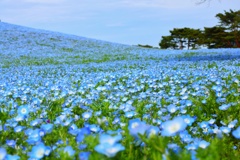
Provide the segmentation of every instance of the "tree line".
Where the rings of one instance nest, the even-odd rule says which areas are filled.
[[[240,10],[236,11],[231,10],[229,11],[224,11],[224,13],[219,13],[215,16],[219,21],[219,25],[218,25],[211,27],[204,27],[204,30],[190,28],[186,27],[182,28],[175,28],[172,30],[170,30],[170,35],[166,36],[162,36],[162,38],[159,44],[160,48],[165,49],[197,49],[202,47],[206,47],[210,49],[213,48],[240,48]]]

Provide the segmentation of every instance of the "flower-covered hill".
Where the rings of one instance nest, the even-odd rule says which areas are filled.
[[[149,50],[133,46],[126,45],[114,43],[82,37],[49,31],[30,28],[1,22],[0,25],[0,44],[1,66],[6,67],[10,65],[35,65],[58,64],[80,64],[84,63],[113,61],[131,59],[139,59],[139,55],[136,55],[136,53],[144,55],[149,54]],[[159,54],[159,50],[153,49],[151,53]]]
[[[93,62],[98,63],[111,61],[121,61],[128,60],[126,61],[143,60],[143,61],[150,60],[160,60],[164,59],[177,60],[193,60],[198,59],[202,60],[209,57],[203,56],[204,52],[209,53],[209,50],[200,50],[188,53],[190,51],[184,51],[152,49],[148,49],[132,46],[114,43],[67,34],[36,29],[0,22],[0,29],[0,66],[4,67],[15,66],[42,65],[55,64],[53,65],[62,64],[84,64]],[[236,55],[237,51],[233,49],[231,50],[224,50],[220,54],[220,58],[223,53],[229,55],[231,60],[233,55]],[[211,50],[212,54],[213,52],[215,57],[219,55],[219,50]],[[184,52],[185,54],[180,54]]]
[[[89,159],[124,159],[128,160],[141,159],[151,159],[155,160],[168,159],[200,159],[204,160],[231,159],[238,159],[240,155],[240,116],[240,74],[239,49],[225,49],[185,51],[149,49],[107,42],[59,33],[27,28],[0,22],[0,160],[25,159],[78,159],[82,160]]]

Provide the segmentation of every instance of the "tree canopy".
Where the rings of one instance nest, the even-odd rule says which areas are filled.
[[[219,13],[215,16],[217,17],[219,21],[219,25],[218,25],[211,27],[204,27],[204,30],[190,28],[186,27],[182,28],[175,28],[172,30],[170,30],[170,35],[168,36],[162,36],[162,38],[159,44],[159,46],[163,49],[171,48],[172,49],[185,49],[183,48],[192,49],[196,49],[202,46],[205,46],[209,48],[240,48],[240,11],[235,11],[231,10],[229,11],[224,11],[224,13]]]

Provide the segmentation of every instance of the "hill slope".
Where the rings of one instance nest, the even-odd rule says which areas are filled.
[[[6,61],[10,56],[12,60],[13,59],[23,60],[24,65],[26,59],[32,59],[41,58],[41,59],[54,57],[54,61],[57,63],[63,63],[63,55],[64,57],[64,63],[73,62],[74,60],[77,64],[81,63],[96,62],[101,62],[101,58],[103,61],[110,60],[122,60],[131,57],[135,57],[138,53],[147,54],[149,51],[149,49],[145,49],[134,46],[131,46],[108,42],[66,34],[55,32],[30,28],[1,22],[0,25],[0,55],[2,56],[1,61],[4,60],[4,64],[8,64],[11,62]],[[158,52],[160,51],[152,48],[152,52]]]
[[[0,22],[0,57],[1,55],[0,63],[2,67],[17,66],[39,65],[56,64],[83,64],[95,62],[96,63],[112,61],[121,61],[126,60],[130,61],[139,60],[159,60],[166,59],[166,56],[172,60],[185,60],[186,56],[189,59],[189,56],[197,56],[200,51],[202,55],[205,51],[208,55],[209,50],[202,50],[194,51],[194,54],[180,54],[190,51],[172,50],[148,49],[135,46],[132,46],[114,43],[93,39],[78,36],[43,30],[36,29]],[[210,50],[212,52],[223,53],[218,50]],[[208,57],[204,57],[199,59],[201,60],[208,59]],[[235,54],[237,51],[231,50]],[[196,58],[194,57],[190,59],[191,60]],[[230,50],[226,51],[230,53]]]

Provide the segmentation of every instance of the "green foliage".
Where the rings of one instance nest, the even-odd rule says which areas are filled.
[[[152,48],[154,47],[150,45],[146,45],[138,44],[139,47],[148,48]]]
[[[168,36],[162,36],[162,39],[159,45],[162,49],[168,49],[166,48],[177,49],[185,49],[183,48],[192,49],[196,49],[200,46],[206,46],[209,48],[233,48],[240,47],[240,41],[239,43],[240,35],[239,29],[240,27],[240,10],[236,11],[230,10],[229,12],[225,11],[223,12],[225,13],[219,13],[215,16],[219,19],[220,26],[208,27],[204,27],[204,30],[202,31],[199,29],[194,29],[185,27],[183,28],[175,28],[172,30],[170,30],[170,35]]]
[[[198,42],[201,36],[201,31],[198,29],[186,28],[186,27],[184,28],[175,28],[172,30],[170,30],[171,35],[169,36],[162,36],[162,40],[159,44],[161,48],[167,48],[180,49],[184,49],[186,44],[187,49],[196,49]]]
[[[176,49],[177,47],[177,45],[175,41],[174,43],[174,38],[171,36],[162,36],[162,40],[160,41],[159,45],[161,49],[168,49],[166,48]]]

